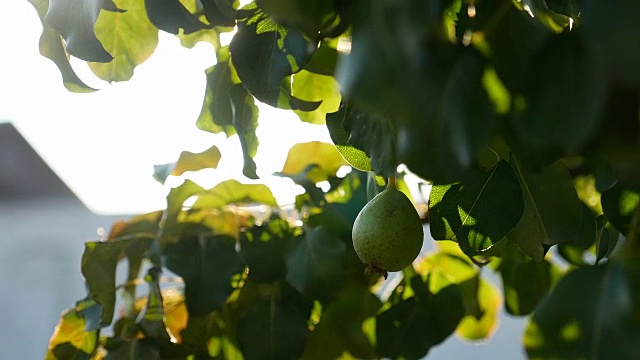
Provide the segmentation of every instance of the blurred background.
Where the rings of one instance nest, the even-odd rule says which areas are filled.
[[[137,68],[133,79],[125,83],[108,84],[91,77],[88,67],[80,61],[73,63],[83,80],[100,91],[88,94],[70,94],[63,86],[58,70],[53,63],[38,53],[38,40],[42,29],[35,11],[26,0],[0,1],[0,183],[0,317],[5,325],[0,328],[0,359],[42,359],[61,312],[86,294],[79,266],[84,242],[99,239],[114,221],[136,214],[164,208],[167,189],[152,178],[153,165],[175,161],[183,150],[201,152],[216,143],[224,155],[218,169],[200,180],[204,187],[210,186],[223,179],[242,177],[242,156],[237,139],[203,132],[196,128],[195,122],[201,107],[205,84],[204,70],[215,63],[213,48],[204,44],[186,50],[173,36],[161,33],[159,48],[149,60]],[[325,127],[302,124],[294,114],[275,110],[262,106],[259,133],[261,143],[256,160],[259,174],[272,189],[281,205],[293,202],[295,188],[290,180],[272,177],[273,172],[280,171],[289,148],[293,143],[313,140],[330,141]],[[502,314],[499,328],[489,343],[469,345],[453,336],[430,352],[428,359],[454,359],[472,356],[477,359],[522,359],[524,355],[520,341],[525,321]],[[432,245],[427,238],[425,251]],[[499,279],[488,276],[499,286]]]

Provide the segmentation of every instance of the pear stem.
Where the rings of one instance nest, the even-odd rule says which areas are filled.
[[[392,176],[388,178],[388,185],[386,186],[393,188],[393,189],[397,189],[397,185],[396,178],[395,176]]]

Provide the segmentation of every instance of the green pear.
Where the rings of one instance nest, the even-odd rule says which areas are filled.
[[[395,181],[390,181],[386,189],[374,197],[370,202],[365,205],[356,218],[352,231],[352,239],[355,251],[361,260],[369,266],[367,274],[373,269],[386,275],[387,271],[399,271],[410,265],[419,254],[423,243],[424,234],[421,220],[411,201],[395,187]]]

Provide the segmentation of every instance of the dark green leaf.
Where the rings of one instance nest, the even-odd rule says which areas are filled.
[[[318,48],[314,53],[312,57],[309,62],[305,65],[304,70],[321,75],[333,76],[337,65],[338,59],[338,52],[336,48],[332,46],[325,42],[322,42]]]
[[[344,157],[351,165],[360,170],[365,171],[373,170],[377,174],[384,176],[394,176],[399,162],[396,155],[396,128],[392,120],[388,117],[375,114],[362,112],[349,103],[343,103],[338,111],[327,115],[327,124],[333,142]]]
[[[422,283],[419,277],[413,277],[410,284],[416,295],[407,299],[402,300],[376,316],[376,337],[377,341],[376,348],[379,356],[393,358],[402,357],[408,359],[420,359],[427,355],[429,349],[445,340],[450,334],[454,332],[460,321],[464,317],[465,312],[459,287],[455,285],[447,286],[434,295],[430,293],[428,283]]]
[[[591,0],[581,1],[581,18],[586,40],[603,60],[607,69],[607,74],[615,83],[636,86],[640,83],[640,72],[637,65],[640,61],[640,44],[636,41],[640,36],[640,29],[637,24],[635,15],[640,11],[640,3],[633,0],[621,0],[609,3]]]
[[[251,307],[245,316],[240,319],[238,324],[237,333],[240,348],[244,357],[248,359],[298,359],[303,351],[308,332],[307,324],[308,314],[297,306],[295,297],[300,295],[290,294],[285,289],[277,300],[277,294],[272,294],[269,298]]]
[[[640,201],[640,194],[636,192],[625,189],[621,184],[617,184],[602,193],[601,202],[603,211],[608,221],[612,223],[619,231],[625,235],[628,234],[631,220],[634,210]]]
[[[429,200],[430,208],[429,214],[431,223],[430,227],[433,238],[439,240],[454,240],[458,242],[462,250],[468,253],[477,253],[489,249],[506,236],[518,222],[522,216],[524,208],[523,198],[516,174],[506,161],[501,160],[491,169],[487,171],[476,169],[462,182],[446,185],[433,185]]]
[[[620,236],[620,232],[612,227],[604,215],[596,216],[596,263],[599,263],[603,259],[609,257],[615,249]]]
[[[49,4],[49,0],[28,0],[35,8],[42,24],[43,30],[39,42],[39,46],[40,54],[48,58],[54,62],[58,68],[62,76],[63,83],[67,90],[80,93],[92,92],[96,90],[88,86],[79,78],[71,66],[62,39],[58,33],[46,22],[45,17]]]
[[[335,352],[335,357],[339,357],[344,351],[349,351],[355,358],[376,358],[373,345],[363,330],[363,322],[375,315],[382,305],[379,299],[369,291],[365,284],[349,284],[348,283],[341,291],[336,300],[323,310],[321,319],[309,336],[303,357],[305,359],[325,359],[329,357],[328,351]]]
[[[308,36],[312,38],[317,38],[320,32],[332,24],[337,16],[335,6],[337,2],[328,0],[257,0],[256,3],[277,22],[286,26],[303,32]]]
[[[623,268],[616,264],[607,264],[606,266],[582,267],[570,273],[560,280],[549,296],[542,301],[536,309],[526,330],[524,342],[529,357],[535,359],[555,359],[578,358],[601,359],[633,359],[640,356],[640,344],[637,340],[640,335],[637,318],[631,297],[632,286]]]
[[[498,268],[502,278],[503,288],[503,292],[505,295],[505,308],[508,313],[512,315],[519,316],[527,315],[532,312],[540,301],[549,291],[553,283],[554,274],[555,270],[553,265],[545,260],[537,261],[526,257],[512,249],[510,253],[502,259]]]
[[[238,135],[243,153],[244,164],[243,169],[243,174],[247,177],[253,179],[258,179],[256,172],[256,165],[253,159],[257,151],[259,141],[256,135],[256,129],[258,125],[258,109],[254,102],[253,96],[240,84],[236,84],[231,87],[230,92],[230,98],[233,111],[233,127]]]
[[[238,10],[238,30],[230,45],[233,63],[244,86],[260,101],[272,106],[287,109],[297,109],[308,111],[316,109],[321,103],[308,102],[298,99],[291,95],[291,75],[302,69],[310,59],[316,47],[314,43],[306,39],[301,32],[287,29],[274,21],[253,3]]]
[[[117,242],[89,242],[85,243],[85,250],[82,256],[82,273],[86,280],[87,285],[92,298],[102,307],[102,311],[100,323],[101,327],[111,324],[113,317],[116,298],[116,266],[123,253],[124,249],[129,245],[130,241],[119,241]]]
[[[566,260],[572,264],[580,266],[587,265],[584,258],[585,252],[596,242],[596,218],[594,213],[590,208],[583,204],[582,207],[581,223],[578,234],[578,237],[572,241],[558,244],[558,253]]]
[[[47,23],[61,35],[65,39],[67,52],[83,60],[97,62],[109,62],[113,59],[112,55],[107,52],[96,36],[94,29],[95,24],[103,4],[103,0],[50,0],[49,4],[49,8],[45,18]]]
[[[523,0],[520,2],[527,12],[543,24],[558,34],[569,27],[574,22],[568,16],[554,12],[548,6],[545,0]]]
[[[178,34],[181,29],[187,34],[209,27],[211,27],[199,21],[197,16],[193,14],[178,0],[144,0],[146,12],[149,20],[159,29],[174,34]]]
[[[344,278],[344,269],[347,246],[344,241],[321,225],[309,230],[305,235],[291,241],[291,249],[286,253],[287,275],[287,281],[299,291],[325,303],[334,297],[342,285]]]
[[[248,278],[256,282],[273,282],[284,278],[286,274],[286,266],[284,256],[284,251],[293,237],[292,230],[287,221],[276,216],[272,216],[271,219],[263,224],[254,226],[240,233],[240,245],[241,249],[240,254],[249,268]]]
[[[516,244],[520,250],[528,256],[541,262],[545,252],[541,244],[550,245],[570,241],[578,237],[582,218],[582,206],[575,189],[570,173],[563,165],[556,163],[537,173],[523,173],[519,165],[515,164],[523,193],[524,197],[524,214],[514,229],[508,235],[509,240]]]
[[[243,270],[243,264],[235,248],[235,239],[229,236],[214,236],[202,234],[185,237],[175,244],[167,244],[163,250],[164,261],[167,268],[183,278],[185,282],[185,299],[188,311],[195,316],[202,316],[222,306],[232,291],[232,278]]]
[[[583,44],[579,33],[572,32],[553,37],[534,55],[523,92],[523,97],[515,99],[515,105],[518,115],[514,117],[514,127],[520,139],[526,147],[524,151],[546,150],[553,151],[560,151],[560,155],[573,154],[582,148],[593,135],[599,124],[604,106],[606,88],[602,74],[588,48]]]
[[[183,151],[176,162],[160,165],[154,165],[154,173],[153,175],[156,180],[163,184],[169,176],[178,176],[188,171],[196,171],[208,168],[216,168],[221,157],[221,153],[217,146],[215,145],[204,151],[199,153],[194,153],[187,151]]]
[[[141,317],[138,322],[139,328],[146,337],[153,338],[157,340],[169,340],[170,336],[167,332],[164,321],[165,313],[163,301],[159,283],[161,271],[156,268],[150,269],[145,277],[145,280],[148,284],[149,288],[147,300]]]
[[[205,16],[211,25],[221,27],[231,27],[235,26],[236,10],[238,6],[238,0],[201,0]]]

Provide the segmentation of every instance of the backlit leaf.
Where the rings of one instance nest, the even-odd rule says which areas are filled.
[[[309,174],[311,180],[315,183],[326,180],[328,176],[334,176],[340,167],[347,164],[344,159],[332,144],[325,143],[317,141],[313,141],[305,143],[299,143],[294,145],[290,148],[282,170],[282,174],[288,176],[293,176],[303,171],[311,165],[316,165],[318,170]]]
[[[265,184],[243,184],[234,179],[230,179],[222,182],[210,189],[199,194],[197,199],[192,208],[196,209],[215,208],[219,208],[229,204],[242,204],[249,205],[262,204],[270,206],[277,206],[277,202],[270,189]]]
[[[45,360],[76,359],[89,359],[94,350],[98,344],[98,329],[86,331],[86,322],[83,313],[93,308],[98,308],[98,313],[100,306],[90,299],[86,299],[78,302],[75,306],[64,311],[59,321],[49,342]]]
[[[109,82],[129,80],[133,75],[135,67],[149,58],[153,53],[158,43],[158,30],[148,19],[143,2],[136,0],[114,0],[117,7],[127,10],[123,12],[102,11],[95,24],[95,32],[97,37],[114,59],[107,63],[89,63],[91,70],[101,79]]]
[[[486,340],[492,337],[494,333],[498,330],[500,314],[502,307],[502,297],[499,290],[490,282],[484,279],[480,279],[477,291],[477,299],[481,315],[477,317],[473,315],[468,315],[463,318],[456,329],[456,335],[461,338],[468,341],[477,341]]]
[[[321,101],[320,107],[310,112],[297,110],[294,111],[302,121],[313,124],[324,124],[326,114],[336,112],[340,105],[341,98],[339,85],[335,79],[331,76],[317,74],[306,70],[302,70],[293,76],[292,89],[292,93],[295,97],[312,102],[317,101]]]
[[[161,183],[164,183],[169,176],[178,176],[188,171],[196,171],[209,168],[216,168],[221,157],[221,153],[217,146],[215,145],[199,153],[194,153],[187,151],[183,151],[178,158],[177,162],[160,165],[154,165],[154,178]]]

